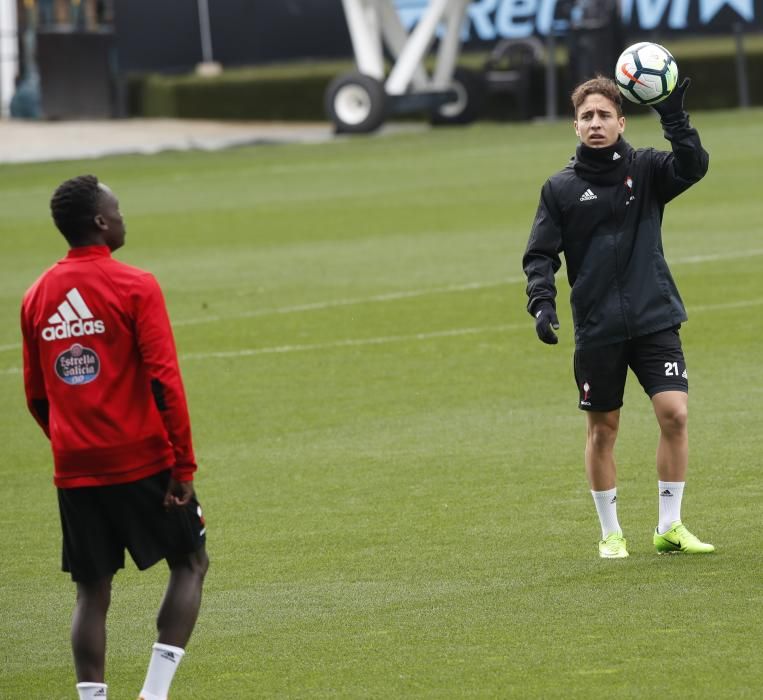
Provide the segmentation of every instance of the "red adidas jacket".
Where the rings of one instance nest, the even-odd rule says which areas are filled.
[[[29,409],[50,439],[55,463],[54,481],[57,487],[67,488],[125,483],[141,479],[170,467],[175,480],[190,482],[196,469],[188,411],[170,324],[160,286],[151,274],[114,260],[106,246],[91,246],[71,249],[67,256],[44,273],[24,295],[21,312],[25,388]]]

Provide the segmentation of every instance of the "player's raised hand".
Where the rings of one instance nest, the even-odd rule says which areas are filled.
[[[559,329],[560,325],[558,319],[554,306],[548,302],[541,305],[535,312],[535,320],[536,332],[540,340],[547,344],[558,344],[558,338],[554,331]]]
[[[193,481],[186,481],[180,482],[173,478],[170,479],[163,503],[165,509],[169,509],[183,507],[189,503],[194,493]]]
[[[660,102],[652,105],[653,108],[663,119],[672,115],[677,115],[682,113],[684,109],[684,97],[687,90],[691,83],[691,78],[686,77],[680,85],[676,86],[669,96]]]

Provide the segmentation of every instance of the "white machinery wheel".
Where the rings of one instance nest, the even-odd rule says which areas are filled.
[[[386,104],[387,100],[384,85],[373,77],[359,73],[352,73],[339,76],[330,83],[325,94],[325,108],[328,118],[333,122],[337,133],[368,133],[377,129],[382,123],[386,115]]]
[[[455,69],[450,88],[456,93],[456,100],[441,105],[432,112],[431,121],[433,125],[467,124],[472,122],[479,117],[483,109],[486,91],[483,77],[478,73],[460,67]]]

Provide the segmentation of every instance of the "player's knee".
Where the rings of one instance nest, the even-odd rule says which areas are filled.
[[[199,578],[203,580],[207,573],[210,563],[208,555],[205,549],[201,549],[195,553],[193,566],[195,572]]]
[[[205,577],[209,567],[210,562],[205,547],[179,558],[168,559],[171,570],[175,571],[188,573],[202,581]]]
[[[93,606],[107,610],[111,601],[112,577],[107,577],[96,581],[82,582],[77,582],[77,602],[90,606]]]
[[[608,422],[601,422],[589,426],[588,431],[588,440],[591,447],[595,450],[600,451],[604,451],[613,449],[617,437],[618,427],[616,424]]]
[[[660,417],[660,424],[661,428],[664,433],[675,434],[681,433],[686,431],[688,424],[688,411],[686,405],[675,405],[663,411]]]

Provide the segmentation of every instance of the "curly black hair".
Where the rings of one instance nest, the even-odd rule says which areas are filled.
[[[50,203],[52,217],[57,228],[71,245],[75,245],[89,235],[95,227],[94,219],[98,213],[99,198],[101,192],[98,178],[93,175],[83,175],[65,181],[55,190]]]

